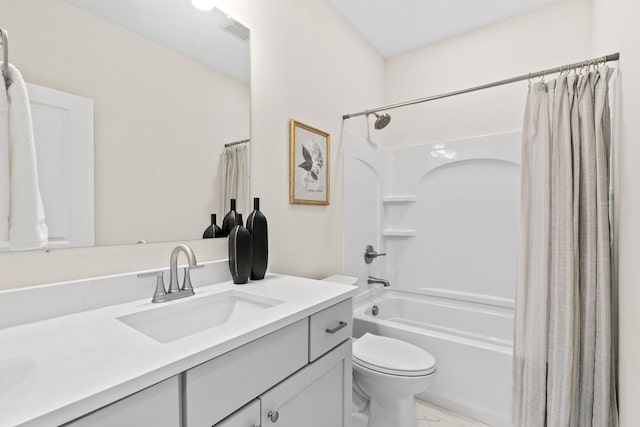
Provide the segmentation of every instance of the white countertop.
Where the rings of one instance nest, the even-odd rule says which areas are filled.
[[[356,294],[359,288],[297,277],[268,274],[264,280],[238,285],[228,282],[197,288],[195,296],[160,304],[151,304],[150,298],[6,328],[0,330],[0,426],[49,426],[62,424],[179,373],[310,315]],[[227,291],[232,289],[285,301],[259,313],[254,316],[200,332],[165,344],[160,343],[119,321],[117,317],[143,310],[159,308]]]

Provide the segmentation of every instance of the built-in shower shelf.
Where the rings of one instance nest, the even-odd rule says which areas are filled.
[[[415,237],[417,234],[417,230],[413,229],[384,229],[381,234],[385,237],[403,237],[401,238]]]
[[[417,201],[417,196],[415,195],[387,195],[389,196],[384,196],[382,199],[383,203],[413,203]]]

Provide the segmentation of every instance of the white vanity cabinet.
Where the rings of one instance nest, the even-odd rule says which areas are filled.
[[[212,382],[209,395],[216,399],[206,399],[208,406],[199,400],[191,400],[188,391],[186,401],[187,427],[205,426],[211,418],[188,416],[197,412],[214,414],[216,406],[228,406],[229,398],[245,385],[253,382],[250,378],[257,371],[264,370],[283,373],[283,366],[288,366],[292,375],[278,383],[273,382],[271,388],[263,388],[257,396],[260,404],[260,415],[257,419],[252,406],[246,407],[214,427],[301,427],[349,427],[351,423],[351,398],[352,376],[351,353],[352,303],[349,299],[312,315],[306,319],[270,335],[281,334],[291,328],[285,335],[293,335],[293,329],[302,322],[307,322],[303,339],[297,331],[298,342],[305,341],[304,362],[297,370],[291,360],[293,355],[299,352],[298,345],[289,345],[286,351],[287,355],[279,358],[264,358],[251,367],[244,366],[244,375],[238,376],[225,387],[220,387]],[[272,342],[267,342],[269,335],[246,346],[254,344],[266,351],[272,346]],[[236,354],[242,348],[223,355],[235,360]],[[202,372],[194,371],[199,381],[204,383]],[[196,368],[204,369],[208,363],[218,362],[218,358]],[[254,387],[249,387],[255,394],[258,390]],[[299,354],[294,360],[299,364]],[[236,373],[227,376],[230,380]],[[189,390],[189,380],[187,379],[187,390]],[[220,398],[220,404],[215,403]]]
[[[0,378],[9,376],[5,388],[0,384],[0,426],[127,427],[131,426],[178,427],[307,427],[349,427],[351,399],[351,336],[353,324],[352,297],[360,290],[356,287],[310,279],[269,273],[265,280],[239,287],[230,281],[217,282],[217,277],[228,277],[228,265],[226,259],[199,271],[198,282],[211,281],[210,285],[199,286],[195,297],[153,305],[149,296],[139,300],[137,273],[109,276],[1,293],[0,311],[10,313],[9,320],[0,319],[0,347],[2,351]],[[40,312],[54,294],[64,303],[62,307]],[[150,280],[144,291],[152,292],[154,283]]]
[[[351,389],[352,385],[351,366],[351,341],[345,341],[338,347],[280,383],[219,423],[215,427],[321,427],[347,427],[351,425]]]
[[[351,388],[352,384],[351,359],[352,301],[348,299],[295,322],[203,363],[164,381],[75,420],[66,425],[74,427],[158,426],[163,427],[290,427],[349,427],[351,422]]]
[[[346,341],[337,348],[317,360],[264,394],[260,396],[262,420],[262,427],[347,427],[351,426],[351,390],[352,384],[351,363],[351,341]],[[252,427],[250,423],[242,427]]]
[[[161,382],[75,420],[64,425],[68,427],[110,427],[135,426],[175,427],[180,425],[180,387],[177,375]]]
[[[231,415],[216,425],[215,427],[260,427],[261,425],[260,400],[256,399]]]
[[[308,364],[308,319],[305,318],[193,368],[184,373],[184,410],[186,427],[210,427],[293,373]]]

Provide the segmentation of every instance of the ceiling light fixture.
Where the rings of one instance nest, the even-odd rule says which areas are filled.
[[[210,11],[214,9],[216,2],[216,0],[192,0],[192,5],[196,8],[202,11]]]

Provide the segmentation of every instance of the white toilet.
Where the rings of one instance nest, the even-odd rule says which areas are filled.
[[[436,371],[436,362],[433,356],[421,348],[407,342],[392,338],[366,333],[361,338],[353,339],[352,362],[354,377],[353,391],[354,397],[354,412],[358,412],[366,406],[366,398],[369,402],[368,427],[416,427],[416,417],[414,396],[426,390]],[[349,285],[357,285],[358,277],[334,275],[322,280]]]
[[[397,339],[366,333],[360,338],[353,341],[353,351],[354,393],[358,393],[359,389],[366,394],[369,399],[369,416],[368,427],[416,427],[416,417],[414,396],[426,390],[436,371],[436,362],[433,356],[426,351],[414,345]]]

